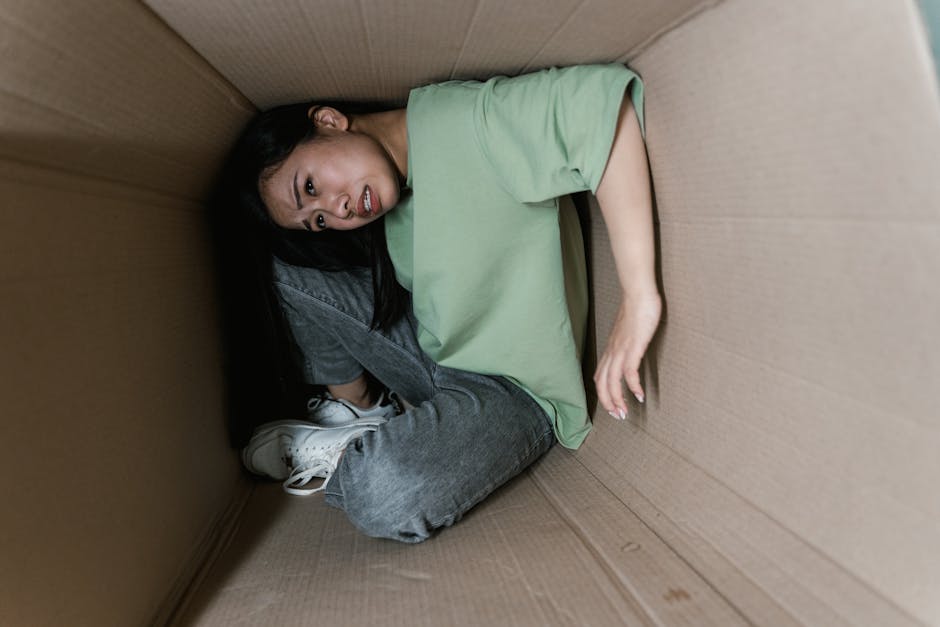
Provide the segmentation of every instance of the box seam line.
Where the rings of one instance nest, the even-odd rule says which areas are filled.
[[[199,67],[177,51],[173,51],[175,55],[202,78],[206,80],[221,93],[234,105],[247,111],[257,112],[259,107],[239,89],[214,65],[187,40],[154,10],[149,1],[145,0],[140,4],[151,16],[157,22],[183,46],[204,63],[206,67]]]
[[[534,471],[530,473],[536,486],[546,499],[598,563],[615,588],[624,591],[622,596],[629,596],[628,603],[639,607],[641,612],[657,625],[661,623],[647,608],[645,603],[627,586],[622,585],[630,579],[620,576],[620,571],[606,558],[596,542],[582,525],[561,505],[560,500]],[[571,460],[576,463],[601,486],[605,492],[625,509],[633,514],[640,523],[656,538],[709,589],[713,591],[726,605],[748,625],[756,625],[734,603],[711,583],[698,569],[674,549],[649,523],[626,504],[617,494],[613,492],[575,455],[569,453]],[[667,519],[672,520],[667,514],[657,508]]]
[[[151,625],[174,625],[179,623],[212,571],[231,545],[240,528],[244,512],[255,490],[255,484],[240,473],[236,494],[219,516],[212,520],[181,569],[179,577],[154,615]]]
[[[804,538],[746,497],[671,446],[644,430],[645,435],[653,440],[699,472],[713,484],[747,505],[751,511],[758,513],[772,523],[779,531],[796,539],[801,546],[842,573],[844,577],[866,590],[903,616],[914,623],[920,624],[920,621],[891,599],[854,573],[850,571],[841,563]],[[782,602],[773,596],[765,586],[740,567],[734,559],[705,536],[695,534],[700,540],[707,543],[715,552],[719,554],[743,577],[753,585],[763,591],[780,609],[793,618],[796,623],[800,622]],[[680,554],[641,517],[637,515],[638,519],[667,546],[703,580],[713,589],[711,582]],[[588,467],[575,457],[579,464],[609,492],[630,511],[633,511]],[[681,526],[670,516],[656,505],[637,488],[630,485],[657,511],[681,530]],[[798,586],[814,598],[820,598],[797,580],[794,580]],[[834,614],[843,615],[834,606],[824,600],[820,599]],[[595,453],[595,457],[602,463],[607,465],[616,474],[612,466],[601,456]],[[715,591],[737,609],[719,590]],[[749,547],[757,548],[745,540],[741,541],[747,543]],[[681,533],[691,534],[690,530]],[[754,623],[747,619],[750,624]]]
[[[662,38],[686,23],[694,19],[701,14],[712,9],[725,2],[727,0],[706,0],[697,4],[653,33],[653,34],[615,58],[625,63],[628,59],[632,59],[640,55]]]

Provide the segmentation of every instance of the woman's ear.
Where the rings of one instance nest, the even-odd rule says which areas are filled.
[[[314,105],[308,111],[308,116],[318,129],[329,128],[344,131],[348,129],[349,122],[346,116],[336,109],[331,107]]]

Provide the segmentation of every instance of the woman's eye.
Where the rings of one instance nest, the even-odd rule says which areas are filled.
[[[309,195],[313,195],[315,194],[315,190],[311,179],[308,178],[305,183],[305,192]]]
[[[316,218],[315,222],[318,229],[322,230],[326,229],[326,223],[325,218],[323,214],[319,214]]]

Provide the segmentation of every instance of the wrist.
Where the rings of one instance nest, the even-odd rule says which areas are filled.
[[[653,297],[660,298],[658,286],[654,279],[643,280],[631,281],[625,284],[621,291],[621,295],[624,300],[632,300],[645,299]]]

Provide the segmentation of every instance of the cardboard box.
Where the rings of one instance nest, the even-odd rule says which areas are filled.
[[[940,625],[940,292],[940,99],[927,36],[913,0],[594,2],[279,2],[94,1],[78,3],[8,0],[0,10],[0,188],[3,194],[0,322],[4,514],[0,523],[0,625],[264,624],[571,625]],[[215,171],[238,130],[258,107],[313,97],[402,101],[411,86],[448,78],[480,78],[574,62],[628,61],[646,80],[648,130],[665,316],[643,367],[647,401],[623,424],[598,411],[595,431],[577,453],[556,449],[453,527],[421,546],[405,546],[363,537],[319,499],[293,499],[245,477],[225,433],[219,318],[202,204]],[[596,207],[591,235],[596,341],[603,346],[619,291]]]

